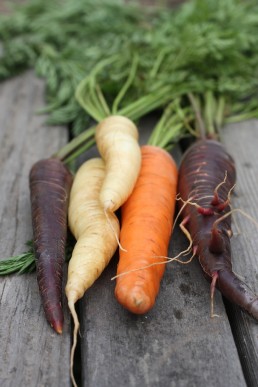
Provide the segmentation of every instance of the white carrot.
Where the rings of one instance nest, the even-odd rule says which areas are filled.
[[[71,377],[74,387],[76,384],[73,373],[73,361],[79,327],[79,323],[75,309],[75,304],[84,294],[87,289],[92,285],[102,272],[107,265],[114,254],[118,245],[117,240],[119,233],[119,223],[117,217],[111,212],[105,213],[102,205],[99,199],[99,194],[105,175],[105,165],[102,159],[96,158],[85,162],[76,173],[71,191],[69,208],[68,213],[68,222],[71,230],[77,241],[68,268],[68,279],[65,291],[68,301],[68,305],[74,320],[74,338],[71,353]]]
[[[138,130],[132,121],[125,117],[121,116],[110,116],[100,122],[96,129],[96,143],[100,154],[104,160],[106,165],[106,174],[100,194],[100,199],[104,207],[105,211],[115,211],[127,200],[133,189],[139,174],[141,165],[141,153],[138,141]]]

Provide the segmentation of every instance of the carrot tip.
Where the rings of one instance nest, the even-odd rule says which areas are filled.
[[[139,307],[143,302],[143,300],[141,299],[134,298],[134,300],[133,300],[136,307]]]
[[[62,334],[63,328],[62,324],[59,322],[52,324],[52,328],[54,329],[56,333],[61,334]]]
[[[111,212],[111,213],[115,211],[116,209],[116,204],[112,199],[108,199],[108,200],[103,201],[104,209],[105,212]]]
[[[155,299],[154,299],[146,293],[148,293],[148,292],[142,289],[136,289],[120,288],[118,292],[116,288],[115,294],[117,301],[124,307],[131,312],[137,314],[144,314],[146,313],[153,307]],[[130,290],[129,296],[128,294],[128,290]]]

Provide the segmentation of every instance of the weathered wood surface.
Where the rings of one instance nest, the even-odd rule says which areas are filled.
[[[204,278],[196,259],[187,265],[172,263],[168,265],[155,307],[148,314],[141,316],[136,316],[123,309],[114,298],[114,289],[115,283],[110,280],[116,273],[117,256],[101,277],[87,293],[84,297],[80,309],[81,326],[82,386],[87,387],[100,386],[104,387],[121,385],[133,387],[144,386],[148,387],[207,386],[246,386],[236,346],[220,293],[216,293],[215,310],[222,317],[210,319],[209,285]],[[169,257],[174,256],[188,246],[184,237],[176,227],[169,251]],[[179,156],[177,152],[174,157],[179,161]],[[146,138],[146,132],[141,141]],[[143,126],[146,130],[146,122]]]
[[[258,324],[236,308],[228,307],[235,339],[232,334],[229,321],[220,294],[216,292],[215,309],[221,318],[210,319],[209,285],[202,275],[197,259],[186,265],[174,263],[168,265],[155,308],[146,315],[135,316],[124,310],[113,297],[115,283],[110,280],[115,273],[117,257],[116,257],[78,305],[81,319],[81,332],[80,351],[77,361],[77,370],[81,377],[81,386],[87,387],[124,386],[129,387],[176,386],[257,386]],[[1,197],[0,212],[0,258],[23,252],[25,242],[31,238],[31,227],[28,182],[29,169],[36,160],[48,156],[68,140],[65,128],[49,128],[44,125],[45,117],[35,115],[35,111],[43,105],[44,95],[43,82],[28,73],[0,85],[0,139],[1,143],[0,164],[0,193]],[[71,334],[67,309],[64,299],[66,321],[63,336],[56,335],[45,320],[38,293],[35,275],[0,277],[0,307],[1,313],[0,336],[1,349],[0,362],[0,385],[6,387],[27,386],[70,386],[69,373],[69,358]],[[238,171],[238,180],[233,205],[242,209],[258,219],[257,179],[258,161],[258,122],[253,122],[228,126],[223,133],[223,140],[236,160]],[[243,216],[236,213],[234,231],[242,231],[232,239],[235,271],[258,293],[257,280],[257,226]],[[187,246],[185,238],[176,228],[168,255],[173,256]],[[239,351],[242,362],[242,367],[236,345],[240,345]],[[143,124],[141,128],[151,125],[152,121]],[[141,140],[146,139],[146,133]]]
[[[28,182],[28,174],[33,163],[39,159],[49,156],[67,141],[67,133],[65,128],[58,127],[52,128],[48,127],[43,123],[47,117],[36,115],[35,111],[43,106],[44,96],[44,83],[35,77],[31,71],[24,75],[0,84],[0,141],[1,145],[0,162],[0,257],[2,258],[18,254],[26,250],[25,241],[32,239]],[[69,358],[70,334],[69,315],[65,307],[66,320],[64,334],[60,336],[56,335],[46,322],[39,297],[35,274],[28,275],[4,277],[0,278],[0,308],[1,312],[0,335],[0,385],[4,387],[31,386],[69,386],[69,372],[68,368]]]
[[[252,221],[241,213],[237,211],[233,216],[234,231],[235,235],[232,240],[233,269],[258,295],[258,186],[258,120],[250,120],[250,121],[232,125],[228,125],[226,130],[222,132],[222,139],[227,146],[235,160],[237,171],[237,183],[233,200],[233,208],[242,210],[255,220]],[[232,323],[232,327],[243,363],[243,369],[249,386],[258,386],[258,324],[251,318],[234,306],[229,305],[229,317]]]

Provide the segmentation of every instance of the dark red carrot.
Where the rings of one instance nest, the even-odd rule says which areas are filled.
[[[213,140],[207,140],[203,139],[198,141],[192,145],[186,153],[182,161],[179,171],[178,193],[181,198],[180,205],[183,218],[182,224],[187,228],[191,236],[195,251],[205,275],[211,282],[211,298],[213,298],[215,287],[230,301],[238,305],[256,319],[258,319],[258,296],[232,272],[230,237],[232,236],[229,197],[236,180],[236,174],[234,162],[221,143]],[[192,203],[186,204],[187,200]]]
[[[34,164],[30,172],[29,178],[31,203],[33,238],[36,261],[37,279],[40,293],[46,317],[50,324],[57,333],[62,333],[63,323],[63,313],[61,304],[63,267],[65,252],[65,248],[67,233],[67,215],[68,201],[72,180],[72,175],[60,160],[56,158],[48,158],[50,159],[41,160]]]

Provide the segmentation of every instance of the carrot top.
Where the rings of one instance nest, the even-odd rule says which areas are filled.
[[[118,111],[134,120],[131,116],[131,108],[136,106],[126,107],[134,100],[137,105],[137,115],[145,114],[153,108],[161,106],[176,95],[181,95],[190,92],[197,94],[210,93],[220,106],[220,110],[226,117],[233,116],[233,121],[257,116],[257,78],[258,48],[255,37],[258,33],[258,5],[256,0],[243,1],[239,0],[218,1],[196,0],[187,1],[184,5],[175,9],[156,7],[154,12],[147,7],[139,9],[139,4],[114,0],[83,0],[79,1],[67,0],[63,1],[61,10],[57,0],[32,0],[13,10],[11,15],[1,15],[0,20],[0,40],[3,48],[0,63],[0,79],[8,78],[14,74],[28,68],[34,68],[38,74],[46,79],[47,87],[47,107],[43,110],[50,114],[48,120],[53,124],[71,124],[74,135],[84,130],[90,122],[90,117],[75,98],[74,93],[78,84],[95,69],[96,85],[101,85],[102,92],[108,101],[118,96],[114,105],[115,115]],[[146,111],[140,101],[141,94],[153,100]],[[96,97],[97,91],[91,82],[91,103]],[[155,100],[155,92],[160,94]]]

